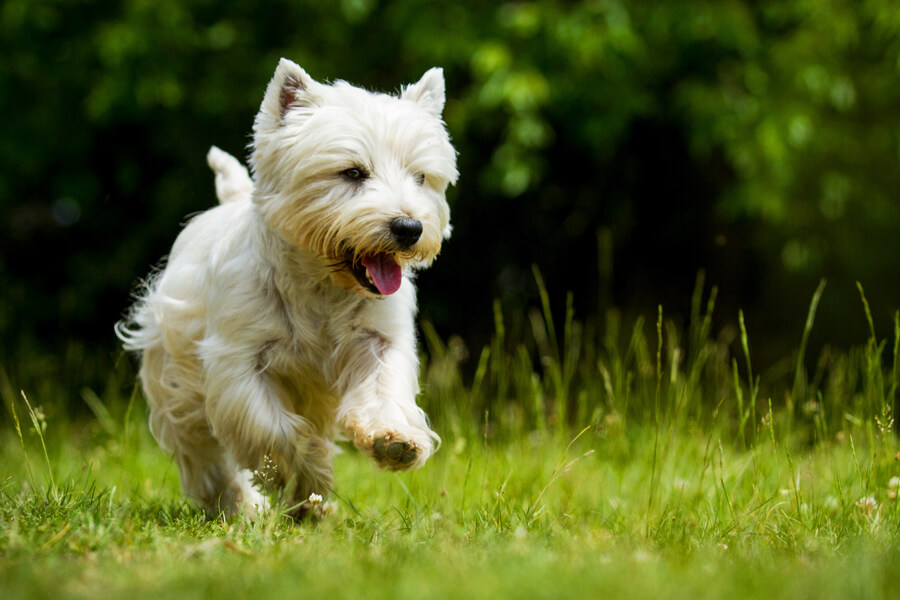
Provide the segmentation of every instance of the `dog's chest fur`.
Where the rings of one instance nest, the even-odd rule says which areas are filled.
[[[390,342],[389,322],[380,325],[375,321],[383,308],[378,305],[392,301],[367,299],[348,291],[296,275],[304,272],[292,258],[289,272],[273,270],[267,278],[265,293],[276,306],[281,323],[280,334],[263,344],[258,359],[259,367],[282,392],[281,397],[292,398],[291,411],[305,416],[321,430],[331,427],[334,410],[346,388],[357,383],[356,378],[373,371],[373,364],[379,361]]]

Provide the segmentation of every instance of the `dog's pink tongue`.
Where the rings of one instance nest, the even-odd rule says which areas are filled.
[[[366,255],[362,257],[361,262],[366,268],[373,281],[374,284],[381,294],[388,295],[395,293],[400,287],[402,280],[402,273],[401,268],[392,255],[385,253],[380,253],[373,255]]]

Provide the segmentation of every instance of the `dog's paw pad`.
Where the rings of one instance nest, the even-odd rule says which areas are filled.
[[[375,459],[385,467],[394,470],[405,469],[412,465],[418,458],[420,451],[418,445],[414,442],[403,440],[394,440],[390,437],[378,437],[374,442],[373,447],[373,454]]]

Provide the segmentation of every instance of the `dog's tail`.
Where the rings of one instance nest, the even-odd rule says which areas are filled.
[[[234,157],[212,145],[207,155],[207,162],[215,174],[215,185],[217,197],[222,204],[234,201],[248,199],[253,191],[253,183],[246,168]]]

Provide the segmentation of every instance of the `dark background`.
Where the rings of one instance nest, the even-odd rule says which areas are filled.
[[[460,183],[450,193],[455,233],[433,268],[420,276],[421,311],[443,337],[458,333],[472,349],[485,341],[492,328],[491,300],[500,298],[508,315],[537,303],[532,264],[541,270],[555,308],[564,309],[566,292],[573,291],[577,317],[589,320],[615,304],[630,313],[687,315],[698,270],[720,289],[716,320],[733,324],[743,308],[755,350],[765,363],[787,355],[798,343],[810,298],[820,278],[829,278],[811,343],[857,344],[868,336],[856,281],[863,283],[880,335],[890,335],[900,293],[900,12],[891,0],[859,2],[826,0],[633,2],[606,1],[444,2],[366,0],[237,2],[213,0],[6,0],[0,7],[0,351],[7,362],[23,353],[54,357],[74,346],[114,358],[118,352],[111,326],[125,311],[136,282],[167,252],[186,216],[216,203],[205,153],[211,143],[244,158],[254,115],[279,57],[290,57],[321,81],[344,79],[376,90],[395,91],[435,64],[444,67],[448,98],[445,118],[459,153]]]

